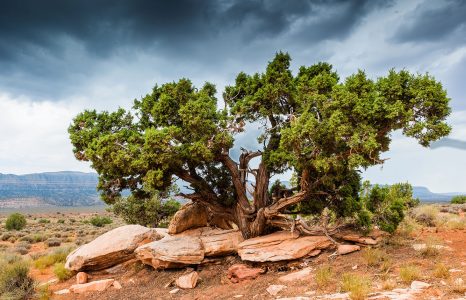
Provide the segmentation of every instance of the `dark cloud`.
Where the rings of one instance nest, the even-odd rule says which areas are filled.
[[[96,72],[98,63],[120,55],[129,61],[133,60],[138,53],[145,53],[189,67],[187,63],[194,61],[209,62],[217,71],[224,59],[241,59],[246,65],[256,57],[258,52],[265,51],[269,57],[269,51],[287,50],[294,45],[313,47],[323,40],[341,39],[349,35],[364,17],[373,10],[385,5],[386,1],[357,0],[353,1],[324,1],[320,0],[272,1],[245,1],[235,0],[207,1],[181,0],[177,1],[123,0],[98,0],[94,1],[46,0],[42,1],[30,0],[19,1],[7,0],[0,3],[0,82],[0,89],[15,92],[34,93],[53,98],[71,86],[79,86],[80,80]],[[257,53],[243,57],[248,51]]]
[[[393,37],[393,40],[397,42],[434,42],[447,39],[453,34],[464,42],[466,39],[466,1],[460,0],[449,0],[447,1],[427,1],[419,5],[414,12],[408,15],[405,23],[401,25]]]
[[[443,148],[441,147],[453,148],[462,150],[466,150],[466,141],[459,140],[450,138],[443,138],[440,140],[432,143],[430,147],[432,149]]]

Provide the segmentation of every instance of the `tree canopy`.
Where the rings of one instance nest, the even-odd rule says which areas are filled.
[[[360,70],[342,81],[329,63],[320,63],[308,67],[302,66],[294,76],[290,68],[290,55],[280,52],[268,64],[265,72],[253,74],[239,73],[234,83],[223,91],[223,103],[218,103],[215,86],[210,82],[198,89],[187,79],[155,86],[152,91],[140,100],[135,100],[132,111],[121,109],[114,112],[87,110],[77,115],[68,130],[77,160],[90,161],[99,175],[99,189],[104,200],[111,204],[121,197],[121,191],[129,189],[134,199],[150,199],[154,194],[165,193],[179,178],[191,186],[193,192],[182,196],[205,205],[212,211],[237,224],[246,238],[262,234],[270,227],[285,225],[288,213],[318,213],[327,208],[344,217],[357,216],[363,209],[365,199],[360,194],[360,169],[385,162],[381,155],[389,149],[392,131],[399,130],[426,146],[449,133],[450,128],[445,121],[450,112],[449,99],[441,84],[428,74],[413,74],[405,70],[389,70],[386,76],[373,80]],[[261,150],[244,149],[240,157],[231,157],[230,152],[237,134],[244,131],[248,123],[257,124],[261,132],[257,139],[262,146]],[[295,172],[297,185],[293,189],[275,188],[275,192],[269,191],[270,178],[289,170]],[[257,168],[250,167],[250,161],[255,158],[261,160]],[[248,173],[253,179],[250,183],[246,180]]]

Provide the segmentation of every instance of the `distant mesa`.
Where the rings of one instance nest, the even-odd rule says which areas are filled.
[[[462,150],[466,150],[466,141],[459,140],[457,139],[447,138],[443,138],[433,143],[432,143],[430,147],[432,149],[443,148],[441,147],[453,148]]]
[[[103,203],[100,199],[96,188],[98,181],[98,175],[95,173],[89,173],[66,171],[61,172],[50,172],[21,175],[5,174],[0,174],[0,208],[15,208],[32,207],[55,206],[87,206],[102,205]]]
[[[0,174],[0,209],[5,208],[25,208],[54,206],[65,207],[105,205],[100,199],[96,188],[98,181],[98,175],[95,173],[88,173],[69,171],[63,171],[61,172],[52,172],[29,174],[24,175]],[[453,196],[460,193],[432,193],[427,187],[413,187],[413,195],[424,202],[445,202],[450,201]],[[184,185],[180,182],[179,186],[182,192],[189,192]],[[289,186],[289,181],[283,181],[282,183]]]

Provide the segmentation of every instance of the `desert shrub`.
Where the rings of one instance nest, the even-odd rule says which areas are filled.
[[[440,253],[440,246],[441,248],[440,242],[439,240],[432,237],[428,237],[425,244],[425,247],[420,250],[419,253],[422,257],[426,258],[431,257],[435,257],[439,255]]]
[[[421,278],[421,274],[419,270],[416,266],[412,265],[406,265],[401,267],[400,266],[399,275],[401,280],[405,283],[409,283],[415,280],[417,280]]]
[[[17,213],[12,213],[7,219],[5,224],[5,228],[8,230],[19,230],[23,229],[26,225],[26,219],[23,214]]]
[[[51,299],[52,295],[52,291],[49,290],[49,285],[47,284],[43,285],[41,285],[37,287],[37,289],[36,298],[39,300],[47,300]]]
[[[327,286],[331,283],[333,276],[333,272],[331,267],[329,266],[323,266],[317,269],[316,268],[315,276],[315,280],[319,288],[323,288]]]
[[[4,233],[3,235],[2,233],[1,240],[4,241],[8,241],[13,235],[10,233]]]
[[[344,291],[349,292],[350,299],[355,300],[361,300],[365,299],[369,293],[370,289],[370,282],[367,277],[356,274],[345,273],[342,277],[341,289]]]
[[[462,294],[466,293],[466,285],[461,277],[458,278],[452,279],[451,278],[449,286],[451,291],[452,292]]]
[[[149,227],[158,227],[163,223],[168,223],[167,220],[180,209],[180,204],[176,201],[172,199],[164,200],[157,194],[149,198],[142,200],[131,196],[118,198],[112,207],[112,211],[117,215],[122,217],[128,224],[138,224]]]
[[[437,223],[439,214],[439,210],[436,206],[432,205],[424,205],[417,207],[412,211],[414,219],[420,224],[430,227],[435,227]]]
[[[466,195],[460,195],[452,197],[451,202],[453,204],[462,204],[466,203]]]
[[[405,216],[405,212],[408,208],[416,206],[419,202],[419,200],[412,197],[412,186],[407,183],[401,183],[390,186],[383,186],[375,185],[371,186],[369,182],[365,181],[362,186],[360,193],[360,204],[361,206],[357,213],[357,222],[360,227],[368,231],[373,225],[377,225],[381,229],[388,232],[393,233]]]
[[[23,255],[27,254],[29,252],[27,248],[23,246],[14,246],[16,247],[12,250],[16,253]]]
[[[33,279],[29,277],[29,264],[20,257],[12,255],[2,255],[0,258],[0,295],[1,299],[27,299],[31,297],[34,291],[34,283]]]
[[[35,243],[41,242],[46,240],[46,236],[42,234],[37,233],[37,234],[32,235],[32,239],[34,242]]]
[[[409,215],[407,215],[399,225],[397,229],[398,234],[403,237],[411,237],[412,234],[419,229],[420,225]]]
[[[111,224],[113,222],[111,218],[103,216],[93,216],[89,221],[92,225],[98,227],[102,227],[107,224]]]
[[[57,220],[57,223],[60,224],[64,224],[65,222],[65,220],[64,219],[61,219]]]
[[[58,262],[60,263],[55,263],[54,266],[53,271],[56,277],[61,281],[63,281],[69,279],[73,275],[72,272],[65,268],[64,263],[62,263]]]
[[[45,244],[49,247],[56,247],[61,245],[61,240],[56,238],[50,238],[45,241]]]
[[[39,219],[38,223],[43,224],[49,224],[50,222],[50,220],[48,219],[43,218]]]

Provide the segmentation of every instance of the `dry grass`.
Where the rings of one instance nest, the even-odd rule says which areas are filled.
[[[418,267],[417,267],[413,265],[407,265],[400,267],[399,274],[400,279],[405,283],[411,283],[412,281],[421,279],[421,273]]]
[[[434,267],[432,274],[435,278],[448,279],[450,276],[449,268],[444,264],[442,263],[437,263]]]
[[[349,292],[350,299],[355,300],[360,300],[365,299],[369,293],[370,289],[370,280],[366,276],[362,276],[358,274],[348,273],[342,275],[341,289],[344,291]]]
[[[380,266],[385,263],[389,264],[389,258],[387,252],[381,249],[368,247],[364,249],[362,255],[367,265],[371,267],[375,267]]]
[[[323,289],[324,288],[331,284],[333,277],[333,271],[331,267],[329,266],[323,266],[317,269],[316,268],[315,276],[315,280],[319,288]]]

